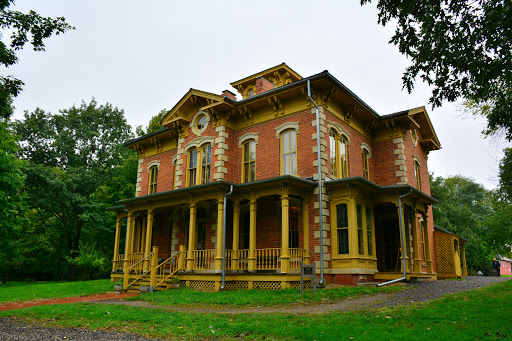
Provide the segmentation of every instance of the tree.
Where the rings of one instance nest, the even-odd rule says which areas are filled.
[[[504,157],[500,163],[499,173],[500,187],[502,194],[506,196],[509,202],[512,202],[512,148],[506,148],[504,151]]]
[[[35,51],[45,51],[44,39],[48,38],[53,34],[57,35],[74,28],[66,23],[63,17],[54,19],[46,17],[42,17],[33,10],[26,14],[8,9],[14,2],[14,0],[0,0],[0,37],[2,37],[2,33],[6,31],[10,32],[10,44],[9,48],[3,41],[0,41],[0,64],[7,67],[17,63],[18,59],[16,55],[16,51],[22,49],[30,38],[30,43]],[[13,97],[16,97],[22,89],[23,83],[22,81],[11,76],[0,76],[0,117],[7,118],[11,117],[12,111],[11,102]]]
[[[378,0],[377,7],[379,11],[378,22],[384,26],[389,23],[396,24],[395,32],[390,41],[398,47],[399,51],[411,60],[411,64],[407,67],[403,76],[403,85],[410,93],[413,89],[415,80],[419,77],[433,88],[430,100],[434,107],[439,106],[445,100],[452,102],[460,98],[468,99],[470,107],[484,109],[479,111],[488,119],[488,132],[504,131],[507,140],[512,140],[512,67],[512,2],[505,0],[443,0],[421,1],[410,0],[400,1]],[[359,0],[362,5],[372,0]]]
[[[137,126],[136,131],[137,136],[142,136],[158,130],[163,128],[163,127],[160,123],[164,116],[167,114],[168,110],[164,108],[156,115],[151,118],[146,130],[141,126]]]
[[[73,279],[75,275],[76,261],[81,256],[84,235],[101,235],[111,231],[104,231],[105,208],[112,199],[97,195],[97,191],[112,182],[117,177],[119,169],[129,154],[134,152],[123,147],[122,143],[133,136],[130,127],[126,122],[123,111],[108,104],[99,106],[94,99],[89,103],[84,103],[62,111],[56,116],[37,108],[33,113],[25,112],[25,120],[15,122],[15,130],[19,138],[19,147],[18,156],[24,160],[23,171],[26,177],[26,186],[27,204],[37,218],[38,230],[55,251],[59,260],[68,267],[68,278]],[[101,244],[102,238],[95,241]],[[130,182],[135,182],[135,176]]]

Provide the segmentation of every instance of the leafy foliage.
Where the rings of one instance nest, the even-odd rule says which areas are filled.
[[[55,19],[41,16],[32,10],[27,14],[8,9],[14,2],[14,0],[0,0],[0,30],[3,32],[7,30],[11,33],[9,46],[0,40],[0,64],[6,67],[13,65],[18,61],[16,51],[22,49],[28,41],[35,51],[45,51],[44,39],[51,37],[53,33],[57,35],[74,28],[66,23],[64,18],[60,17]],[[0,117],[9,118],[12,113],[11,101],[12,97],[16,97],[22,89],[23,82],[11,76],[0,76]]]
[[[377,7],[379,11],[378,22],[383,25],[396,24],[395,32],[390,42],[397,46],[400,52],[411,59],[411,63],[406,69],[402,79],[404,87],[411,92],[418,77],[433,87],[430,101],[434,107],[439,106],[445,100],[453,102],[461,97],[488,108],[482,113],[488,118],[488,132],[503,130],[510,141],[512,137],[512,67],[512,2],[502,0],[464,0],[400,1],[378,0]],[[361,4],[368,4],[372,0],[360,0]]]
[[[25,112],[25,121],[16,121],[15,130],[19,137],[19,157],[24,160],[23,171],[26,177],[25,187],[27,203],[36,234],[45,241],[60,263],[69,269],[68,278],[73,279],[75,270],[78,265],[88,268],[90,264],[84,264],[90,257],[81,252],[86,249],[88,253],[105,252],[111,247],[111,230],[115,224],[105,209],[113,204],[117,198],[113,191],[120,188],[127,190],[126,182],[135,183],[136,168],[125,160],[135,161],[130,155],[131,151],[123,147],[122,143],[132,137],[131,128],[126,122],[123,111],[108,104],[99,106],[94,99],[90,102],[64,110],[58,115],[51,115],[38,108],[32,113]],[[112,182],[118,188],[106,189]],[[110,243],[107,248],[104,243]]]
[[[160,123],[166,114],[167,114],[168,110],[164,108],[156,115],[151,118],[149,123],[146,129],[145,129],[141,126],[137,126],[136,131],[136,135],[138,136],[142,136],[158,130],[163,128],[163,127]]]

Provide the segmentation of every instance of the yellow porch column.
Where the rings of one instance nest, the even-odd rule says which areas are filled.
[[[116,223],[115,240],[114,251],[113,262],[113,266],[112,270],[116,270],[123,265],[118,263],[119,253],[119,248],[121,229],[122,218],[118,213]]]
[[[433,273],[433,269],[431,255],[431,241],[430,237],[428,221],[428,217],[426,213],[423,214],[424,218],[423,222],[424,226],[423,232],[424,230],[424,235],[425,253],[426,260],[425,261],[427,265],[427,271],[428,275]]]
[[[358,257],[359,255],[358,235],[357,218],[357,209],[356,204],[355,197],[351,197],[349,202],[347,206],[348,214],[348,223],[349,227],[348,228],[349,250],[349,255],[352,257]]]
[[[148,209],[147,215],[147,219],[145,228],[146,232],[145,237],[145,242],[144,257],[147,257],[151,251],[152,237],[153,224],[153,220],[154,214],[152,209]],[[146,260],[144,266],[144,270],[148,270],[151,265],[149,260]],[[152,257],[154,257],[158,258],[157,254]]]
[[[232,270],[238,270],[239,260],[238,249],[239,251],[239,240],[240,212],[240,206],[238,201],[236,201],[233,205],[233,241],[232,246],[233,244],[232,263]]]
[[[127,218],[126,243],[125,241],[125,252],[123,264],[123,290],[126,290],[128,288],[129,280],[129,270],[130,264],[129,255],[131,252],[131,248],[133,233],[134,223],[134,219],[133,212],[129,211]]]
[[[305,251],[304,262],[304,264],[310,264],[309,243],[309,216],[308,203],[307,199],[302,201],[303,219],[303,247]]]
[[[250,209],[250,220],[249,243],[248,267],[248,271],[254,272],[256,268],[256,257],[255,253],[256,245],[256,224],[257,204],[256,199],[253,195],[249,203]]]
[[[413,250],[413,268],[414,272],[421,272],[421,261],[419,251],[419,246],[418,227],[418,223],[417,225],[418,220],[416,216],[416,207],[414,204],[412,211],[411,217],[412,221],[412,228]]]
[[[281,273],[289,273],[289,263],[290,259],[289,250],[289,198],[286,192],[286,194],[281,195],[282,222],[281,251]]]
[[[189,238],[188,245],[187,260],[186,271],[193,271],[193,266],[194,261],[193,250],[195,249],[196,237],[196,219],[197,207],[196,203],[192,203],[190,206],[189,230]]]
[[[223,232],[224,216],[224,207],[223,196],[219,195],[217,203],[217,244],[215,260],[215,272],[222,272],[222,264],[224,255],[223,254],[223,236],[224,230]]]
[[[401,250],[399,259],[400,271],[403,272],[403,257],[405,257],[405,261],[406,271],[410,272],[409,264],[409,260],[407,254],[407,243],[405,233],[406,222],[405,217],[406,216],[404,206],[402,202],[402,214],[400,217],[400,209],[397,201],[396,205],[398,209],[399,226],[398,226],[400,233],[400,250]],[[403,249],[402,240],[406,241],[405,242],[405,249]]]
[[[461,245],[461,253],[463,265],[463,276],[468,276],[466,260],[465,251],[465,246],[462,242]]]

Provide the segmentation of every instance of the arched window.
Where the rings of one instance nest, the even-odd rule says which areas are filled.
[[[211,165],[212,147],[210,143],[207,143],[200,147],[195,147],[189,150],[188,157],[188,169],[187,173],[188,175],[187,179],[189,187],[194,186],[198,184],[202,184],[209,183],[211,178]]]
[[[338,134],[337,130],[331,129],[330,132],[330,150],[331,172],[331,176],[337,178],[348,178],[348,138],[344,135]]]
[[[152,194],[157,192],[158,171],[158,166],[156,165],[154,166],[152,166],[149,170],[149,185],[148,194]]]
[[[369,180],[369,161],[370,155],[367,149],[363,147],[362,152],[363,170],[363,176],[364,178]]]
[[[281,135],[281,167],[283,175],[297,175],[297,151],[296,130],[285,130]]]
[[[421,169],[419,161],[415,157],[414,164],[414,171],[416,183],[416,188],[421,191],[421,182],[420,169]]]
[[[256,153],[256,144],[255,140],[249,140],[243,143],[242,153],[243,165],[242,182],[248,182],[255,181],[255,177]]]

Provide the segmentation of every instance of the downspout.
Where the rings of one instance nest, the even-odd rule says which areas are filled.
[[[227,222],[226,224],[227,214],[227,196],[228,196],[233,193],[233,185],[230,186],[230,191],[224,195],[224,201],[223,206],[224,204],[223,217],[223,246],[222,267],[222,283],[220,289],[220,290],[224,290],[225,286],[225,267],[226,261],[225,257],[226,245],[226,228]]]
[[[406,270],[407,272],[406,265],[405,233],[405,229],[403,219],[402,204],[401,200],[412,193],[412,187],[409,192],[403,195],[398,197],[399,211],[400,227],[402,255],[402,261],[403,277],[378,284],[378,287],[390,284],[401,281],[406,279]]]
[[[319,205],[319,221],[320,243],[320,284],[323,285],[324,281],[324,255],[323,248],[324,244],[323,237],[323,207],[322,194],[323,182],[321,168],[321,160],[320,137],[320,132],[319,113],[318,106],[312,98],[310,88],[310,82],[308,79],[307,83],[308,93],[308,97],[315,107],[316,115],[316,126],[317,146],[318,180],[318,187],[319,191],[318,195]]]

